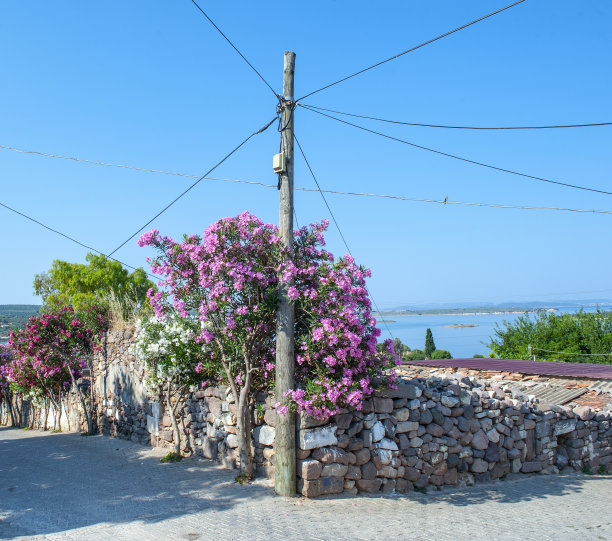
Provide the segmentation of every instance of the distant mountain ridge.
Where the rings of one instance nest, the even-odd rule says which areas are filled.
[[[380,310],[383,313],[405,311],[412,312],[446,310],[473,310],[479,308],[487,308],[489,312],[493,309],[498,309],[502,311],[514,310],[518,308],[531,310],[540,309],[555,308],[559,309],[573,307],[587,306],[592,307],[598,305],[603,308],[608,307],[612,307],[612,300],[593,299],[561,300],[560,299],[547,301],[510,301],[497,303],[491,302],[447,303],[436,303],[405,305],[397,306]]]
[[[6,304],[4,305],[0,305],[0,335],[4,336],[9,328],[15,328],[22,327],[28,321],[29,317],[38,313],[42,305],[20,304]]]

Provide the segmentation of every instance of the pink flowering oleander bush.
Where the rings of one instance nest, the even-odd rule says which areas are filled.
[[[86,365],[86,357],[96,348],[102,333],[108,329],[109,320],[107,311],[104,307],[93,305],[85,308],[76,313],[73,307],[64,307],[36,316],[32,316],[24,328],[10,331],[8,345],[11,351],[12,359],[5,369],[5,376],[14,391],[33,397],[46,397],[57,403],[69,388],[72,381],[71,373],[77,379]]]
[[[190,310],[197,311],[203,326],[198,339],[210,345],[211,361],[217,359],[238,400],[240,391],[253,385],[257,390],[269,389],[273,384],[275,360],[275,338],[279,280],[290,284],[288,294],[296,305],[296,388],[287,394],[285,403],[277,405],[281,414],[290,407],[325,420],[343,407],[361,408],[362,400],[372,392],[374,378],[381,378],[389,386],[394,380],[393,366],[399,362],[390,340],[386,342],[382,353],[377,352],[376,344],[380,332],[371,313],[371,305],[365,283],[370,271],[356,265],[352,257],[346,256],[335,261],[333,255],[323,249],[327,220],[296,231],[293,257],[282,247],[277,228],[246,212],[235,217],[221,219],[209,227],[202,237],[191,235],[178,243],[154,230],[145,233],[139,240],[139,246],[154,246],[160,255],[152,261],[152,271],[164,277],[158,284],[164,289],[149,292],[150,301],[158,317],[174,308],[185,317]]]

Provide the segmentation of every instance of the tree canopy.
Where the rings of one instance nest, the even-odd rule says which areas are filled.
[[[148,279],[144,270],[140,267],[131,273],[118,262],[110,260],[103,256],[88,253],[86,257],[87,264],[73,263],[55,259],[50,270],[36,275],[34,281],[34,287],[35,295],[41,295],[45,309],[56,309],[61,306],[73,305],[76,309],[95,303],[108,303],[110,297],[121,303],[124,309],[129,303],[142,306],[146,299],[147,291],[151,288],[155,289],[154,284]]]
[[[499,358],[530,359],[529,346],[531,345],[533,355],[543,360],[606,364],[612,363],[612,311],[603,311],[598,308],[595,312],[587,312],[583,311],[559,314],[540,312],[535,315],[526,314],[517,318],[514,322],[504,322],[503,327],[498,324],[492,337],[489,347]]]

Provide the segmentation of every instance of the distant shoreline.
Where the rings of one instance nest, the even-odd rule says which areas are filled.
[[[528,313],[536,313],[541,311],[548,312],[556,312],[559,310],[555,308],[541,308],[539,309],[522,309],[507,310],[463,312],[454,312],[430,310],[403,312],[384,312],[373,314],[377,317],[384,318],[387,322],[394,321],[386,318],[388,317],[407,317],[430,316],[469,316],[492,315],[514,315]]]

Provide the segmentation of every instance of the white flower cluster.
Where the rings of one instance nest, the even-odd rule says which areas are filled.
[[[149,383],[153,388],[164,382],[175,381],[186,381],[193,376],[195,365],[202,350],[202,346],[195,341],[196,335],[199,325],[196,320],[177,316],[173,316],[164,321],[156,317],[152,317],[144,321],[138,320],[137,325],[137,338],[130,351],[149,368]],[[189,388],[195,388],[194,384]]]

